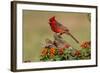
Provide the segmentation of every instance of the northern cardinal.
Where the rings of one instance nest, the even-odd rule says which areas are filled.
[[[54,16],[49,19],[49,23],[53,32],[58,33],[60,34],[58,35],[61,35],[65,33],[66,34],[72,37],[76,42],[77,43],[79,43],[79,41],[70,33],[68,28],[64,26],[55,19],[55,16]]]

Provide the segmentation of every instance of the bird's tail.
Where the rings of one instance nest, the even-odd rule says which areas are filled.
[[[77,43],[79,43],[79,41],[70,33],[66,33],[73,38],[76,42]]]

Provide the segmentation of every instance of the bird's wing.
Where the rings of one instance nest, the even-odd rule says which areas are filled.
[[[56,22],[58,26],[62,26],[62,24],[57,21]]]
[[[66,31],[69,31],[67,27],[63,26],[62,24],[57,21],[56,20],[57,26]]]

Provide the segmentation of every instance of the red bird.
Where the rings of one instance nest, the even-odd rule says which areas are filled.
[[[64,26],[58,22],[56,20],[54,15],[53,18],[52,16],[49,20],[49,23],[53,32],[58,33],[60,34],[58,35],[61,35],[65,33],[66,34],[70,36],[78,43],[80,42],[69,32],[68,28]]]

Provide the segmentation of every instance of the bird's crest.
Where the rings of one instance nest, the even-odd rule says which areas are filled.
[[[49,21],[51,22],[55,20],[55,16],[54,16],[50,18]]]

